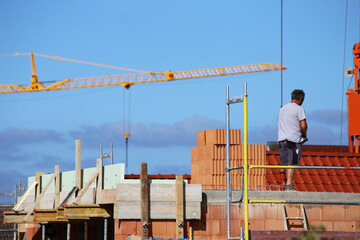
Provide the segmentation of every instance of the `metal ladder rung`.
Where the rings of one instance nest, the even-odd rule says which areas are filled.
[[[286,217],[287,220],[304,220],[303,217]]]

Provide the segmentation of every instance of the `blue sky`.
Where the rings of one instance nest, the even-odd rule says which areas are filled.
[[[196,146],[196,131],[225,127],[225,104],[226,86],[230,87],[230,96],[242,96],[244,82],[248,82],[249,134],[250,143],[263,144],[277,139],[277,118],[280,105],[280,71],[224,77],[137,85],[126,91],[121,87],[110,87],[30,93],[0,95],[0,163],[3,167],[0,171],[0,192],[10,192],[19,179],[25,180],[37,171],[54,172],[54,165],[59,164],[61,171],[74,170],[75,140],[82,139],[82,167],[93,167],[99,154],[99,144],[104,145],[104,152],[108,152],[110,143],[114,143],[114,163],[125,162],[124,126],[130,126],[129,153],[129,173],[139,173],[140,162],[147,162],[150,174],[190,173],[190,149]],[[33,52],[47,55],[148,71],[177,71],[268,62],[280,64],[280,1],[257,0],[253,1],[105,1],[38,1],[2,0],[0,4],[0,54]],[[346,41],[344,50],[346,1],[333,0],[284,1],[283,62],[288,69],[283,73],[284,83],[284,104],[290,101],[290,92],[297,87],[306,91],[305,107],[309,128],[309,144],[347,144],[346,105],[345,92],[349,85],[352,89],[354,84],[348,77],[343,80],[343,62],[345,58],[345,67],[352,67],[352,47],[359,39],[359,1],[349,0]],[[100,76],[130,73],[125,71],[35,57],[39,81],[62,80],[68,78]],[[31,80],[30,56],[0,57],[0,84],[29,84]],[[242,128],[243,105],[231,105],[231,128]],[[342,135],[341,139],[341,121],[342,99],[344,103]]]

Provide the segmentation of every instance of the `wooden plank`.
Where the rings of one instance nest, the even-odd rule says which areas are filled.
[[[25,211],[16,212],[14,211],[7,211],[5,215],[4,213],[4,222],[9,223],[24,223],[24,218],[27,214],[27,212]],[[28,224],[29,223],[33,222],[33,215],[30,215],[27,220]]]
[[[177,239],[185,237],[184,236],[184,195],[183,176],[181,175],[176,175],[176,222],[176,237]]]
[[[139,201],[137,202],[118,202],[114,204],[114,219],[141,219],[141,202]],[[149,219],[176,219],[176,202],[156,202],[150,201],[150,208]],[[186,202],[184,206],[185,210],[184,219],[190,220],[194,219],[201,220],[201,202]]]
[[[57,216],[57,210],[55,209],[37,209],[33,214],[33,222],[38,222],[36,223],[43,222],[51,222],[66,221],[66,219],[59,219]]]
[[[81,173],[81,140],[79,139],[77,139],[75,143],[76,144],[75,155],[75,185],[79,191],[80,191],[82,187],[82,183],[81,178],[82,180]]]
[[[64,208],[64,216],[68,218],[95,218],[93,217],[99,218],[103,218],[112,217],[112,206],[108,205],[100,205],[102,206],[96,205],[84,205],[86,206],[79,205],[75,206],[73,205]]]
[[[99,173],[98,172],[94,172],[88,181],[85,185],[83,189],[82,188],[78,195],[74,200],[73,202],[74,204],[78,204],[81,199],[81,198],[85,193],[94,180],[98,177]]]
[[[148,182],[147,167],[147,163],[141,163],[140,177],[141,187],[141,193],[140,197],[141,207],[141,238],[144,239],[148,239],[149,237],[149,201]]]
[[[59,165],[55,165],[55,208],[58,208],[60,205],[60,170]]]
[[[96,195],[96,202],[97,204],[101,203],[102,196],[103,182],[103,163],[102,158],[98,158],[96,162],[96,170],[98,173],[99,174],[97,178]]]
[[[22,197],[14,207],[13,210],[15,211],[19,210],[18,209],[25,200],[29,194],[32,190],[38,183],[37,181],[34,181],[32,184],[25,193]]]

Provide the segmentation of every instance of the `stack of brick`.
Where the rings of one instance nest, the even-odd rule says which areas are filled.
[[[203,184],[203,189],[225,189],[226,183],[226,129],[213,129],[197,132],[197,147],[191,148],[191,161],[192,183],[197,184]],[[243,146],[241,143],[241,133],[240,129],[230,129],[230,167],[243,166]],[[265,145],[248,145],[248,163],[254,165],[265,165],[266,155]],[[249,190],[262,190],[265,183],[265,169],[251,169],[249,172]],[[234,170],[232,173],[232,184],[234,190],[240,189],[241,183],[241,170]]]

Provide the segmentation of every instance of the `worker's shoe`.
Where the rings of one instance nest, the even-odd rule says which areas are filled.
[[[288,185],[285,185],[285,187],[284,191],[295,191],[295,186],[292,184]]]

